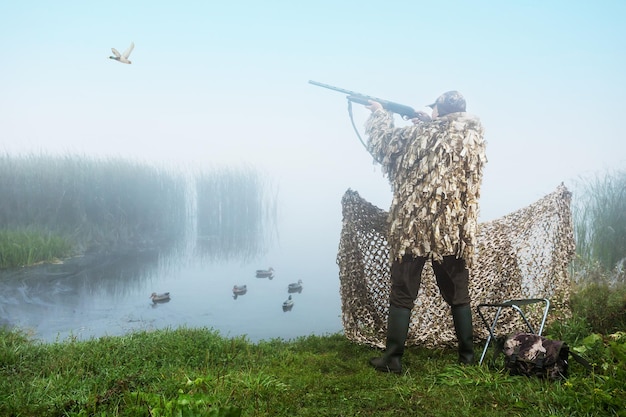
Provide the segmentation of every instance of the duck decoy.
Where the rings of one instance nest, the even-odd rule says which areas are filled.
[[[150,297],[153,302],[153,303],[166,302],[170,301],[170,293],[168,292],[158,294],[155,292],[153,292]]]
[[[302,281],[300,278],[297,283],[292,283],[288,284],[288,292],[291,293],[297,292],[301,292],[303,287],[302,286]]]
[[[233,290],[232,290],[235,295],[242,295],[246,293],[247,291],[247,285],[234,285]]]
[[[291,298],[291,296],[289,296],[289,297],[283,304],[283,311],[291,311],[291,310],[293,307],[293,301]]]
[[[119,51],[114,48],[111,48],[112,52],[113,52],[114,56],[110,56],[109,58],[125,64],[131,64],[131,61],[128,59],[131,52],[133,51],[134,47],[134,42],[131,42],[130,46],[125,50],[123,54],[120,54]]]
[[[271,267],[270,267],[266,270],[256,270],[256,277],[259,278],[273,278],[274,274],[274,269]]]
[[[289,308],[293,307],[294,303],[294,302],[291,295],[290,294],[287,300],[283,302],[283,308]]]

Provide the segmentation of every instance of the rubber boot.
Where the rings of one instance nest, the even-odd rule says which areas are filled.
[[[401,359],[404,349],[409,327],[411,314],[411,310],[406,308],[401,308],[390,306],[389,310],[386,347],[385,351],[382,357],[374,358],[370,359],[370,363],[377,371],[394,373],[398,374],[402,372]]]
[[[472,314],[470,305],[465,305],[461,306],[452,306],[452,313],[455,330],[458,342],[459,362],[462,364],[474,364],[473,330],[472,319]]]

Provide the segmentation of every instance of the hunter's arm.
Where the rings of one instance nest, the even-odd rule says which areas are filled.
[[[376,161],[382,165],[384,170],[388,173],[395,171],[395,165],[397,157],[405,152],[409,139],[415,134],[416,130],[420,128],[419,125],[415,126],[399,128],[394,128],[393,113],[383,110],[375,110],[370,116],[366,122],[365,131],[368,136],[368,149]]]

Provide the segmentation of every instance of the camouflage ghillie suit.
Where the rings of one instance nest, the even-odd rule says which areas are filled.
[[[391,259],[397,259],[406,254],[423,257],[431,257],[438,262],[443,256],[451,255],[464,259],[471,269],[475,250],[478,213],[478,203],[483,166],[487,161],[485,153],[486,143],[483,138],[483,128],[478,118],[466,113],[454,113],[411,127],[394,129],[392,113],[378,110],[367,120],[366,131],[369,136],[368,146],[373,156],[382,166],[394,189],[394,196],[389,213],[389,238]]]
[[[429,259],[441,294],[450,307],[458,342],[459,363],[470,364],[474,362],[472,316],[469,289],[469,269],[472,265],[476,246],[479,192],[482,179],[482,170],[486,160],[482,126],[477,118],[465,113],[465,99],[456,91],[449,91],[438,98],[432,106],[434,120],[418,123],[412,127],[394,128],[393,115],[380,109],[375,110],[368,120],[366,127],[370,152],[382,166],[394,189],[394,197],[390,208],[388,240],[390,246],[391,282],[386,348],[384,356],[370,359],[370,363],[378,371],[400,373],[402,369],[401,361],[411,319],[411,312],[419,292],[423,267]]]

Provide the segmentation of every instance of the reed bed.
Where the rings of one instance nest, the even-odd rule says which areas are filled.
[[[603,175],[598,174],[589,178],[580,178],[574,193],[573,216],[575,229],[576,249],[577,256],[573,265],[575,282],[582,283],[579,281],[608,281],[614,284],[619,283],[626,285],[626,170],[606,171]]]
[[[267,196],[264,192],[262,179],[254,169],[218,169],[197,174],[192,179],[183,172],[120,158],[94,158],[77,155],[55,156],[36,154],[14,156],[6,154],[0,156],[0,209],[1,241],[9,242],[3,248],[5,258],[11,262],[1,263],[0,267],[23,265],[66,255],[68,244],[79,253],[93,248],[104,249],[180,248],[190,236],[190,230],[197,219],[189,217],[198,215],[197,223],[203,236],[210,236],[212,241],[220,243],[209,247],[214,254],[219,246],[222,255],[228,252],[260,250],[264,227],[261,223],[267,220]],[[17,241],[41,247],[46,242],[43,257],[33,257],[33,248],[18,249]],[[194,201],[190,194],[189,182],[197,184],[197,211],[189,210]],[[57,243],[63,239],[67,244]]]
[[[0,161],[0,192],[3,196],[0,206],[0,223],[9,229],[35,225],[73,237],[77,243],[102,245],[177,237],[184,220],[184,190],[182,178],[160,169],[132,161],[113,158],[101,159],[74,156],[56,157],[41,155],[10,157],[5,155]]]
[[[270,242],[274,235],[277,213],[275,189],[265,176],[261,176],[256,170],[250,167],[241,168],[225,168],[202,172],[197,177],[197,230],[199,247],[203,258],[212,260],[229,258],[233,256],[244,259],[254,256],[261,252]]]

